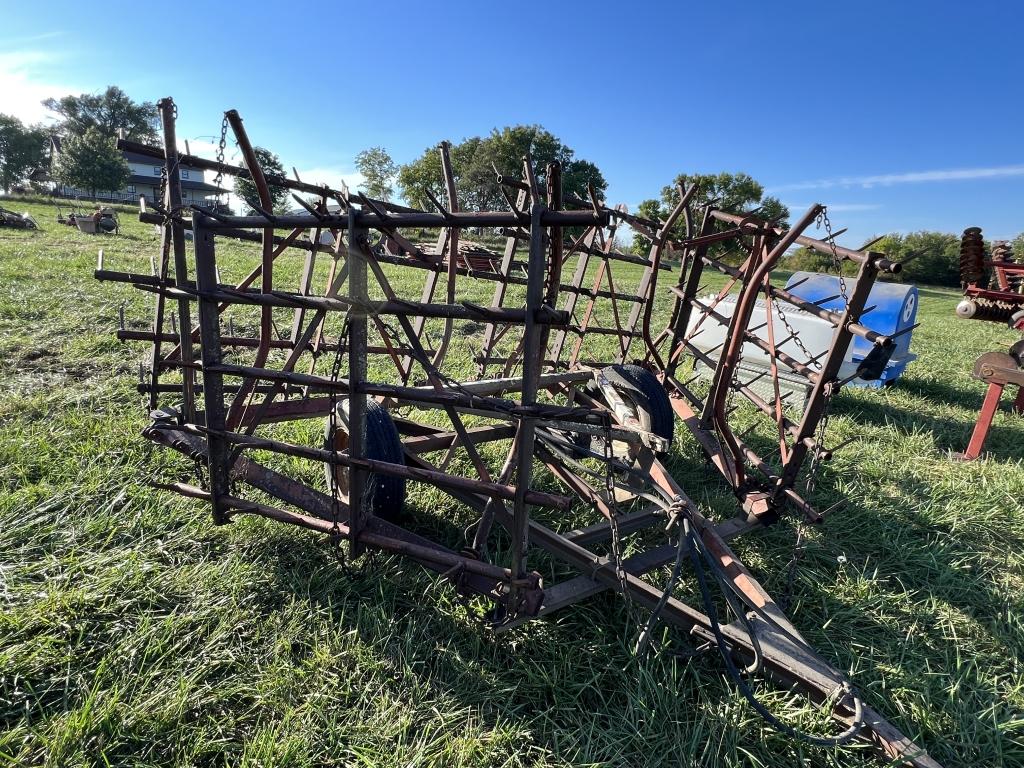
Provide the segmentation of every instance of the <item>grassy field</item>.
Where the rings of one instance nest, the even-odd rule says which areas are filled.
[[[639,615],[609,594],[493,639],[446,590],[413,564],[384,556],[345,574],[323,540],[258,519],[214,528],[207,507],[147,489],[149,479],[188,476],[188,464],[147,448],[139,433],[146,420],[134,385],[140,352],[114,340],[119,305],[136,326],[149,319],[145,295],[91,278],[99,246],[111,268],[146,270],[157,240],[151,229],[126,217],[120,237],[92,237],[54,224],[52,208],[21,204],[38,216],[45,233],[0,231],[0,765],[342,766],[841,766],[877,764],[860,748],[826,750],[802,746],[772,731],[733,690],[716,655],[631,657]],[[999,413],[983,461],[962,465],[948,456],[966,445],[984,390],[969,374],[978,353],[1008,346],[1016,335],[997,325],[955,320],[953,291],[924,289],[913,348],[921,356],[896,387],[880,392],[846,391],[835,404],[834,441],[860,437],[826,466],[813,499],[824,507],[846,496],[849,507],[811,532],[795,586],[791,617],[821,654],[849,674],[866,699],[946,765],[1024,765],[1024,571],[1024,418]],[[783,592],[794,531],[785,523],[737,542],[736,549],[771,592]],[[725,511],[725,497],[680,427],[670,466],[698,502]],[[451,536],[465,514],[433,489],[416,487],[408,504],[419,524]],[[790,722],[813,728],[817,720],[801,700],[766,686],[759,693]],[[223,263],[225,281],[241,274],[241,258],[228,248]],[[460,342],[468,350],[476,329],[466,326]]]

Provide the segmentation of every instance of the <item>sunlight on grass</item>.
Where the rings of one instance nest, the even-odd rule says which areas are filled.
[[[140,351],[115,342],[118,309],[123,303],[130,328],[149,323],[148,297],[126,287],[92,280],[97,247],[104,247],[108,268],[146,271],[158,238],[150,228],[123,216],[123,236],[100,239],[57,225],[47,206],[25,205],[47,231],[0,233],[0,765],[548,766],[875,765],[863,749],[818,750],[773,733],[734,691],[714,653],[683,662],[667,655],[641,660],[630,658],[638,614],[613,595],[604,595],[496,639],[476,624],[448,590],[411,563],[378,555],[350,576],[337,565],[325,540],[258,519],[216,529],[206,507],[147,489],[150,478],[189,477],[188,461],[148,448],[139,434],[145,415],[134,385]],[[833,409],[833,442],[859,438],[825,466],[814,499],[823,509],[845,497],[849,506],[809,533],[790,611],[795,623],[824,657],[848,672],[869,702],[947,765],[1024,765],[1024,624],[1024,419],[1004,410],[997,416],[983,461],[961,465],[948,456],[966,445],[984,390],[969,374],[978,353],[1005,347],[1017,337],[997,325],[956,320],[954,291],[924,289],[913,348],[920,357],[894,389],[843,392]],[[736,549],[772,593],[783,593],[794,532],[788,523],[736,541]],[[699,503],[724,512],[732,502],[679,426],[670,468]],[[454,541],[470,517],[438,489],[416,485],[409,504],[416,523]],[[762,685],[760,695],[794,724],[822,728],[816,710],[784,691]],[[465,326],[452,343],[464,374],[471,375],[480,328]],[[249,268],[240,245],[223,248],[222,277],[235,281]],[[283,425],[281,434],[315,443],[319,423]],[[278,457],[290,473],[322,483],[320,468]],[[281,260],[280,279],[295,281],[300,260]],[[463,299],[487,302],[493,285],[475,285]],[[234,317],[238,331],[255,327],[254,314]],[[637,275],[623,272],[625,291]]]

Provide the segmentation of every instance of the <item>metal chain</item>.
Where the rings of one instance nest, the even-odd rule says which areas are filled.
[[[821,418],[819,422],[815,437],[815,447],[812,453],[805,482],[805,495],[810,495],[816,487],[818,476],[822,462],[822,456],[824,452],[824,439],[828,429],[832,401],[838,387],[836,382],[825,383],[825,400]],[[801,517],[796,527],[796,534],[790,561],[788,566],[786,592],[780,603],[784,610],[788,611],[791,605],[798,565],[802,559],[805,549],[804,539],[805,527],[805,520]]]
[[[813,355],[803,343],[798,332],[793,327],[788,320],[782,306],[783,302],[779,301],[774,301],[772,305],[784,326],[790,338],[807,358],[808,364],[813,366],[820,371],[822,366],[821,361]],[[770,290],[766,285],[766,296]]]
[[[849,302],[846,285],[842,270],[842,260],[839,256],[837,250],[830,220],[828,216],[827,207],[822,209],[821,213],[816,217],[816,225],[819,229],[823,224],[826,232],[826,238],[831,250],[832,264],[837,273],[839,279],[841,295],[844,301],[844,305],[848,306]]]
[[[221,130],[216,158],[217,161],[222,167],[225,161],[225,155],[226,137],[228,126],[228,120],[225,112],[222,122]],[[219,168],[214,180],[214,186],[220,187],[224,174],[223,167]]]
[[[160,168],[160,176],[158,200],[160,205],[165,205],[166,199],[166,189],[168,181],[168,174],[166,164]]]
[[[605,430],[604,441],[605,487],[607,500],[610,508],[609,524],[611,536],[611,554],[615,571],[623,595],[630,603],[627,578],[623,563],[623,553],[621,537],[618,525],[618,516],[619,512],[615,494],[615,484],[613,464],[614,459],[611,432],[611,419],[610,414],[604,413],[604,426]]]

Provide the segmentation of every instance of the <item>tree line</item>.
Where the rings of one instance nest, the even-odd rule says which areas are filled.
[[[890,259],[903,262],[903,270],[896,279],[902,282],[958,288],[961,284],[960,271],[960,251],[961,235],[931,231],[904,233],[890,233],[874,241],[870,246],[870,250],[887,254]],[[786,257],[782,265],[788,269],[820,272],[835,271],[830,255],[822,254],[807,248],[799,248]],[[1011,242],[1012,250],[1018,260],[1024,261],[1024,233],[1020,233]],[[855,274],[858,265],[846,261],[843,266],[844,274]],[[991,249],[991,241],[986,245]]]
[[[62,184],[96,192],[122,189],[130,177],[130,168],[115,146],[118,134],[142,143],[158,144],[159,114],[153,101],[136,102],[117,86],[108,86],[103,92],[46,99],[42,104],[57,116],[55,125],[26,124],[14,116],[0,113],[0,188],[8,193],[35,170],[49,166],[52,178]],[[491,210],[508,206],[495,172],[520,176],[522,158],[529,153],[541,189],[549,162],[561,164],[564,195],[588,199],[590,188],[603,201],[608,185],[597,164],[577,156],[574,149],[540,125],[514,125],[448,144],[460,210]],[[678,199],[679,188],[697,184],[699,189],[691,208],[697,212],[710,203],[726,210],[751,212],[783,226],[788,223],[789,211],[781,201],[764,193],[763,185],[745,173],[680,174],[654,199],[642,200],[635,213],[653,220],[664,220]],[[383,146],[370,147],[355,155],[355,164],[363,178],[361,189],[372,198],[390,200],[396,191],[408,204],[430,211],[433,199],[447,202],[438,144],[434,144],[409,163],[397,164]],[[889,233],[870,247],[906,264],[900,278],[905,281],[954,287],[960,285],[958,234],[923,231],[906,234]],[[833,268],[829,256],[800,247],[785,258],[784,268],[826,271]],[[254,185],[246,179],[236,179],[234,191],[250,211],[260,205]],[[258,146],[255,151],[265,171],[284,176],[284,167],[278,155]],[[274,211],[292,208],[288,189],[271,187]],[[51,164],[49,136],[59,136],[62,150]],[[631,249],[642,254],[649,247],[646,239],[635,234]],[[1024,236],[1022,232],[1012,243],[1014,253],[1024,261]],[[715,255],[730,261],[738,256],[719,246]],[[676,223],[676,235],[684,234],[685,221]],[[690,222],[695,230],[701,222]]]

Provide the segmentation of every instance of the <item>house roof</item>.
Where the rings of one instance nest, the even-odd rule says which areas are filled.
[[[182,179],[181,184],[182,188],[192,190],[219,194],[228,192],[229,190],[201,181]],[[158,167],[163,164],[160,160],[143,154],[122,150],[122,154],[127,162]],[[142,184],[154,186],[159,185],[159,177],[133,174],[127,182],[131,184]],[[50,136],[51,144],[55,153],[59,153],[61,149],[61,137],[55,134]],[[194,171],[201,174],[203,172],[186,165],[181,165],[180,169]]]

